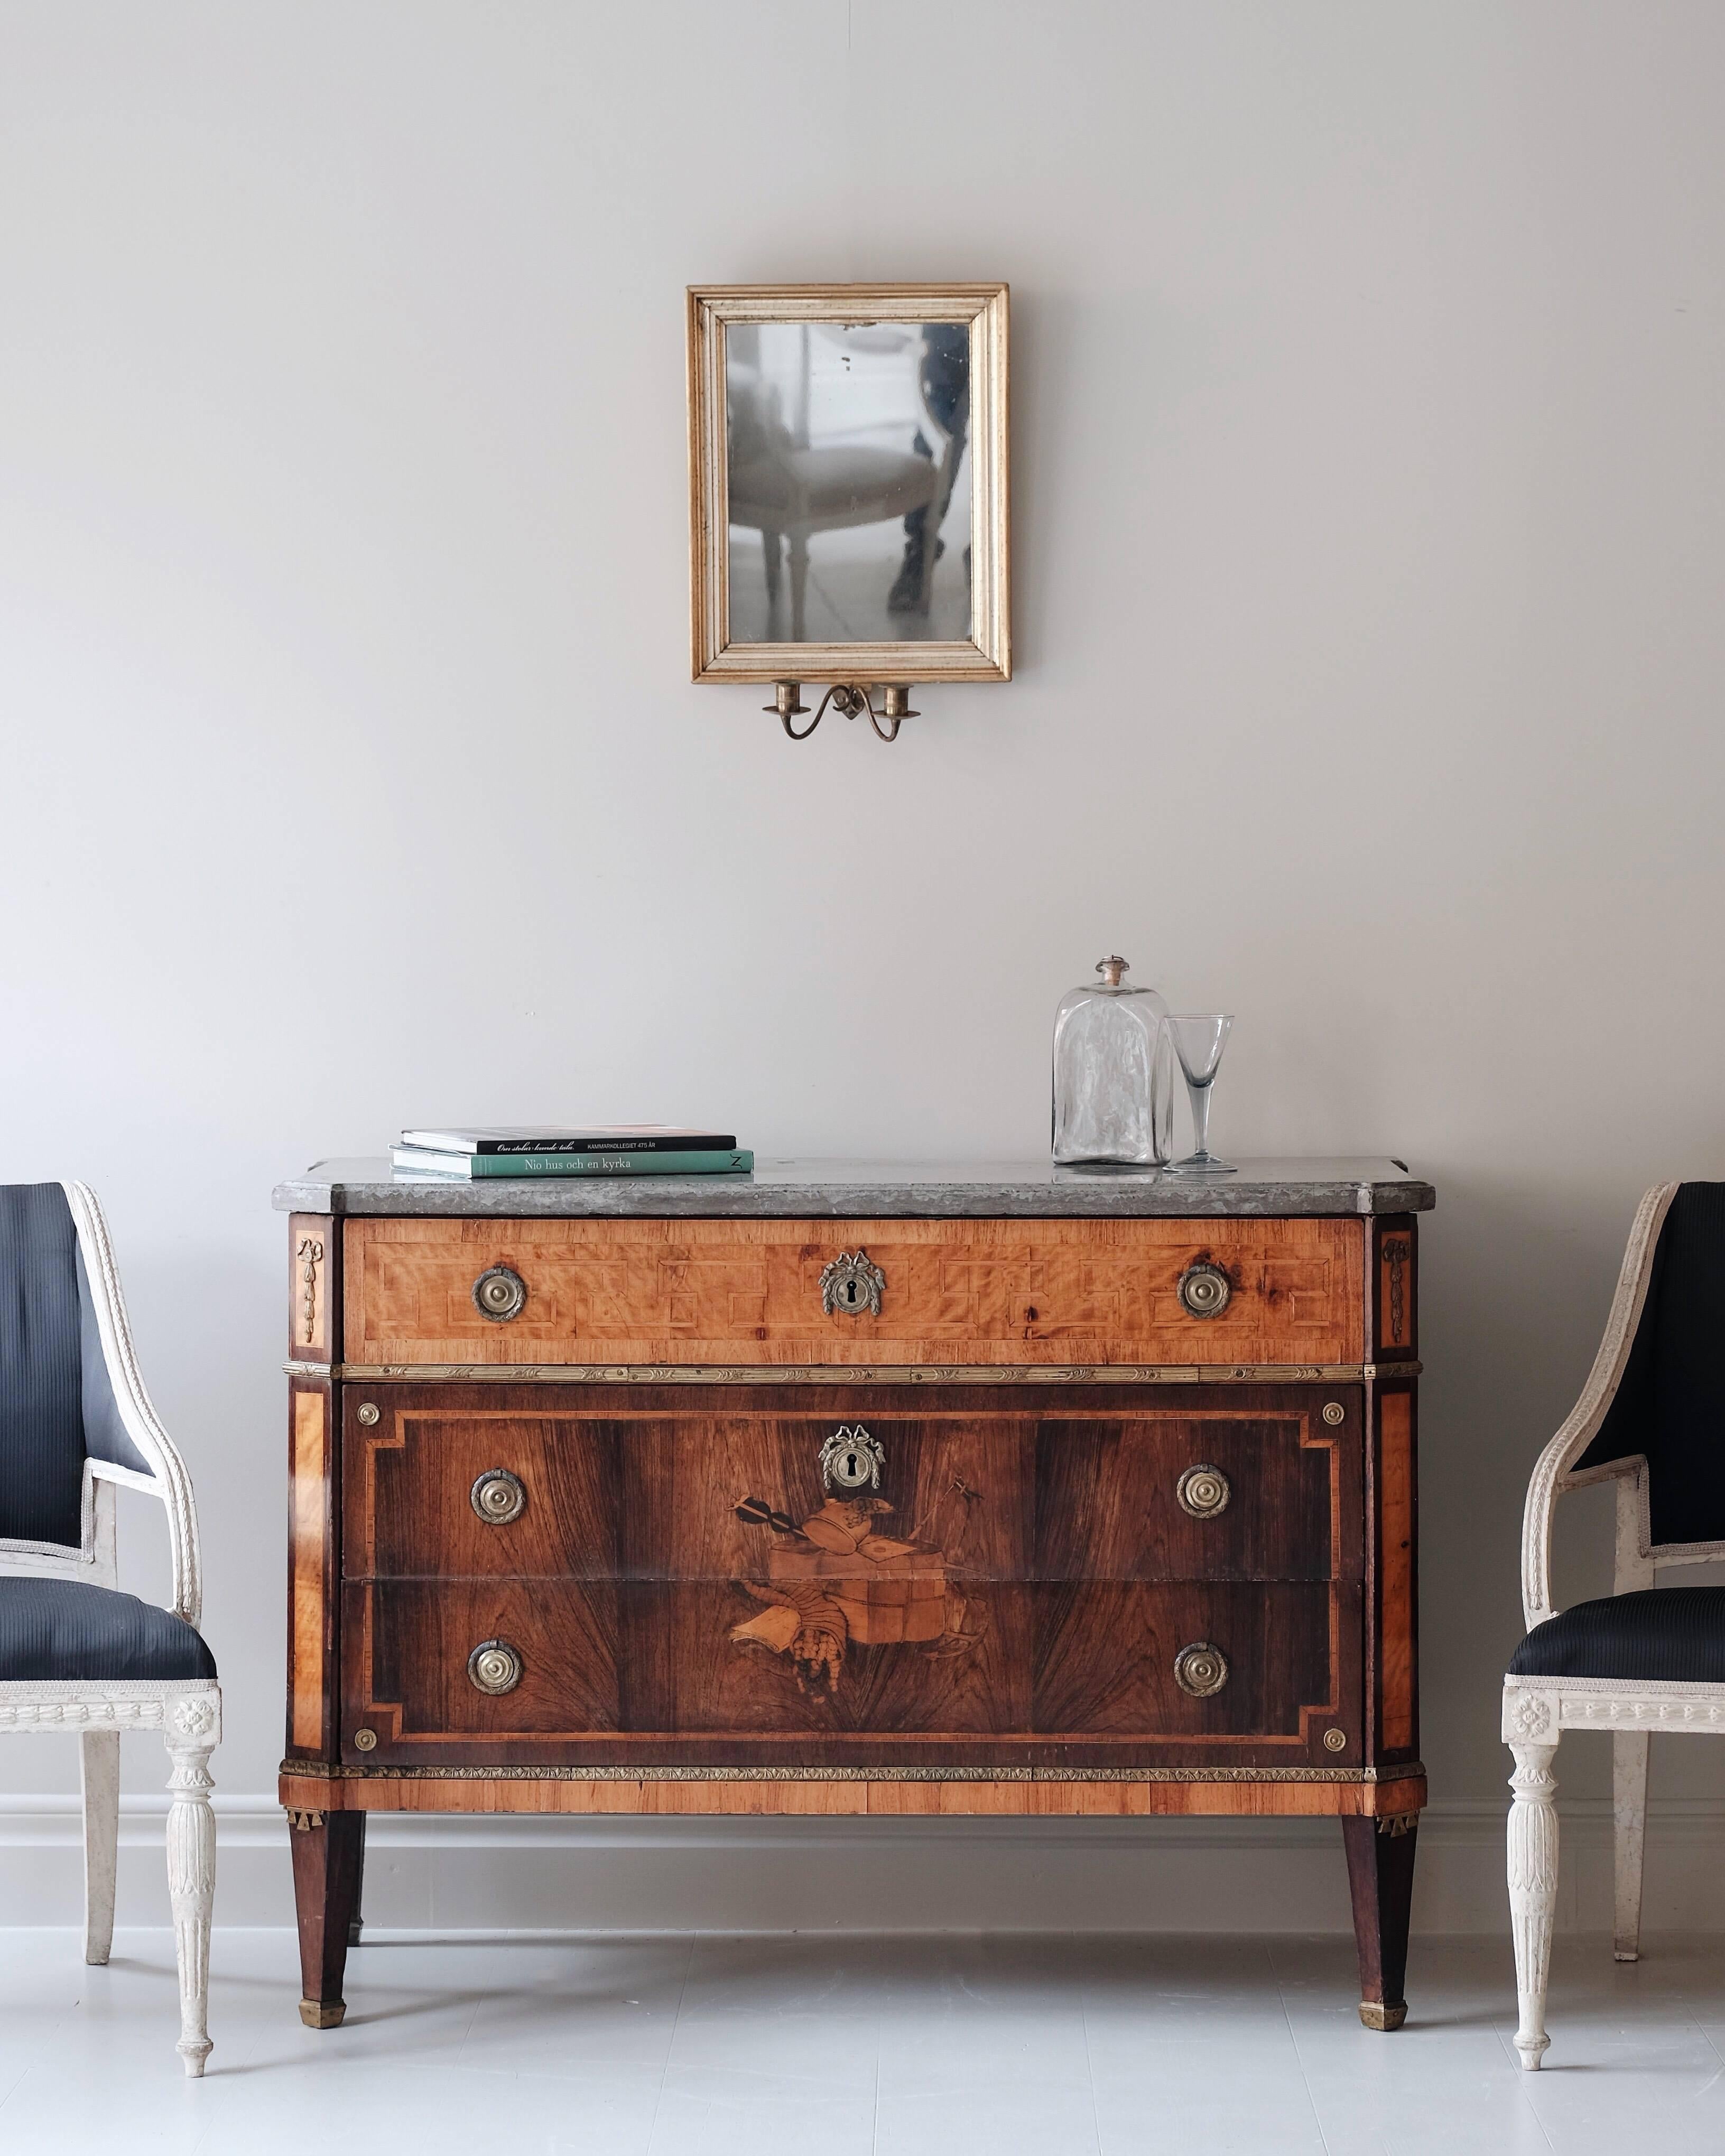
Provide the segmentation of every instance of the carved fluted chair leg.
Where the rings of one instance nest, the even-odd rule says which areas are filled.
[[[195,1697],[177,1702],[167,1716],[166,1737],[172,1763],[167,1855],[181,2000],[182,2032],[177,2046],[188,2076],[201,2076],[212,2046],[208,2033],[208,1958],[215,1872],[215,1830],[209,1799],[213,1782],[208,1768],[216,1730],[216,1709],[205,1698]]]
[[[1620,1962],[1638,1961],[1643,1892],[1644,1847],[1650,1738],[1646,1731],[1615,1732],[1613,1738],[1614,1840],[1614,1956]]]
[[[1543,2026],[1558,1872],[1558,1828],[1554,1801],[1557,1784],[1550,1771],[1556,1744],[1515,1743],[1511,1746],[1517,1767],[1509,1784],[1515,1796],[1508,1821],[1507,1875],[1517,1972],[1519,2023],[1515,2041],[1523,2069],[1536,2070],[1549,2042]]]
[[[115,1912],[117,1858],[120,1737],[118,1731],[85,1732],[81,1737],[81,1770],[85,1856],[85,1962],[100,1966],[110,1959]]]

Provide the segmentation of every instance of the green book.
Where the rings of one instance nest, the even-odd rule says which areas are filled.
[[[753,1172],[754,1153],[747,1149],[637,1153],[561,1152],[495,1154],[458,1154],[398,1144],[391,1150],[395,1169],[417,1175],[433,1175],[450,1179],[711,1174],[745,1174]]]

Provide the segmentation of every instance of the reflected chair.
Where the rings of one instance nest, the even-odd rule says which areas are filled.
[[[778,627],[781,561],[788,552],[792,642],[804,641],[809,540],[821,531],[899,520],[939,502],[937,529],[952,489],[956,460],[950,441],[942,461],[870,444],[810,444],[778,417],[775,399],[752,397],[742,383],[730,388],[727,518],[731,526],[762,532],[770,627]],[[932,576],[933,546],[928,548],[928,574]]]
[[[1540,1455],[1527,1491],[1521,1577],[1527,1634],[1512,1657],[1502,1693],[1502,1735],[1516,1761],[1508,1829],[1508,1876],[1519,1997],[1518,2051],[1524,2068],[1537,2068],[1548,2046],[1544,2011],[1558,1879],[1558,1836],[1552,1763],[1563,1729],[1609,1730],[1614,1746],[1615,1954],[1620,1962],[1638,1959],[1649,1738],[1651,1732],[1725,1734],[1725,1588],[1658,1588],[1656,1568],[1725,1557],[1725,1381],[1716,1349],[1725,1321],[1725,1184],[1666,1183],[1647,1193],[1637,1212],[1601,1345],[1578,1405]],[[1609,1478],[1617,1484],[1614,1593],[1556,1613],[1551,1592],[1551,1532],[1556,1499],[1567,1491]]]
[[[117,1856],[120,1734],[132,1729],[161,1730],[171,1759],[167,1851],[181,2000],[180,2050],[188,2076],[201,2076],[211,2046],[207,2030],[208,1968],[215,1856],[208,1761],[221,1733],[221,1699],[213,1660],[200,1634],[199,1552],[193,1490],[182,1459],[154,1413],[138,1369],[107,1229],[95,1195],[80,1183],[0,1187],[0,1733],[77,1734],[81,1746],[85,1871],[85,1962],[106,1964],[112,1940]],[[172,1607],[160,1609],[116,1589],[116,1486],[148,1491],[166,1507],[172,1563]]]

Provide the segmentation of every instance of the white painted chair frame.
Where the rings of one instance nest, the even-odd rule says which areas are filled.
[[[1517,1979],[1519,2021],[1516,2043],[1524,2069],[1536,2069],[1548,2046],[1544,2014],[1558,1882],[1558,1835],[1552,1763],[1563,1728],[1607,1730],[1613,1735],[1615,1956],[1630,1963],[1639,1958],[1649,1743],[1651,1732],[1725,1734],[1725,1685],[1511,1676],[1504,1681],[1502,1732],[1516,1762],[1508,1826],[1507,1871]],[[1644,1308],[1660,1232],[1679,1185],[1671,1182],[1648,1191],[1637,1210],[1599,1350],[1577,1405],[1536,1462],[1526,1498],[1522,1551],[1522,1592],[1527,1630],[1553,1618],[1550,1565],[1553,1520],[1558,1497],[1574,1488],[1611,1479],[1617,1482],[1614,1594],[1651,1588],[1658,1567],[1706,1562],[1725,1555],[1725,1542],[1651,1546],[1646,1456],[1634,1455],[1577,1475],[1570,1470],[1599,1431],[1624,1375]]]
[[[129,1729],[161,1729],[171,1760],[167,1854],[179,1981],[182,2030],[177,2046],[188,2076],[202,2076],[211,2045],[208,2032],[208,1976],[216,1852],[208,1761],[221,1734],[221,1692],[214,1680],[116,1682],[0,1681],[0,1733],[78,1734],[80,1738],[85,1862],[85,1961],[96,1965],[108,1962],[113,1928],[117,1857],[120,1734]],[[91,1458],[85,1460],[80,1548],[0,1538],[0,1573],[71,1578],[107,1589],[117,1586],[115,1486],[142,1490],[161,1499],[167,1513],[174,1613],[196,1627],[202,1610],[199,1548],[193,1492],[183,1461],[153,1409],[139,1371],[106,1224],[94,1193],[80,1183],[64,1183],[98,1322],[101,1349],[122,1424],[150,1473]]]

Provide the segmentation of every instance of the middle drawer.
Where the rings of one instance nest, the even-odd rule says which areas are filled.
[[[342,1571],[349,1579],[467,1578],[827,1582],[839,1596],[891,1603],[900,1573],[910,1599],[941,1580],[1332,1580],[1360,1576],[1360,1388],[1352,1385],[1063,1388],[1045,1398],[969,1386],[881,1388],[389,1383],[346,1387]]]

